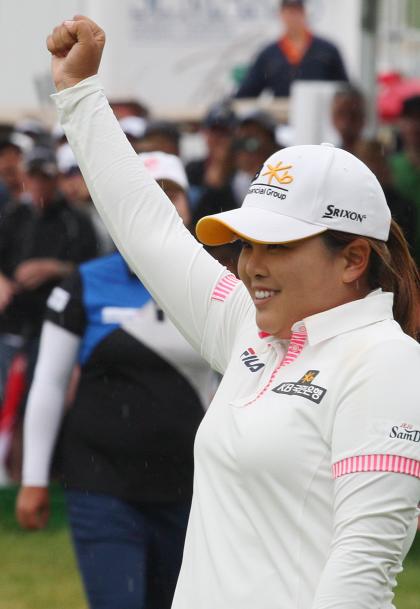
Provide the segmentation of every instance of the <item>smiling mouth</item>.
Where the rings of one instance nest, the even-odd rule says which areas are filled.
[[[255,290],[254,295],[254,302],[257,304],[262,304],[268,301],[275,296],[278,292],[279,291],[267,290]]]

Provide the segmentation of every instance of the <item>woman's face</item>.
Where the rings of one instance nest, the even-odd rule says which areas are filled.
[[[343,257],[328,250],[320,235],[287,244],[275,244],[269,245],[244,242],[239,259],[238,271],[254,302],[256,309],[256,321],[259,329],[279,338],[289,338],[292,325],[308,316],[327,310],[348,301],[348,289],[343,281],[345,262]]]

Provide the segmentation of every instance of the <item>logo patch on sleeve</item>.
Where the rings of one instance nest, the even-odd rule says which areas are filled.
[[[412,424],[403,423],[400,425],[396,425],[391,428],[389,435],[390,438],[394,438],[402,440],[410,441],[416,443],[420,443],[420,430],[415,428]]]
[[[306,398],[315,404],[319,404],[328,390],[318,385],[311,384],[315,378],[319,374],[319,370],[308,370],[298,382],[284,382],[272,389],[272,391],[278,394],[284,394],[292,396],[298,396]]]
[[[53,289],[47,301],[47,306],[52,310],[58,313],[63,312],[67,305],[70,299],[70,294],[62,288],[58,286]]]

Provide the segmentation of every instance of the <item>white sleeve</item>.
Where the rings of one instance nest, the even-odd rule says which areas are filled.
[[[228,358],[226,353],[215,353],[214,344],[222,345],[222,336],[229,349],[234,339],[238,325],[248,311],[250,299],[240,281],[230,295],[228,307],[216,306],[216,311],[211,316],[211,328],[208,327],[210,310],[215,302],[212,298],[216,287],[227,274],[226,269],[208,254],[184,226],[174,207],[156,182],[150,175],[122,131],[107,101],[97,76],[93,76],[72,87],[53,95],[62,125],[80,166],[93,200],[119,250],[155,299],[192,345],[218,370]],[[229,320],[223,319],[229,308]]]
[[[334,477],[365,471],[392,471],[398,473],[406,473],[420,477],[420,414],[417,381],[420,368],[420,347],[415,341],[401,334],[401,339],[388,341],[377,345],[364,353],[355,353],[354,364],[348,360],[344,372],[346,379],[337,398],[337,409],[335,413],[331,434],[332,465]]]
[[[81,341],[80,337],[47,320],[43,325],[38,357],[33,380],[28,398],[24,421],[23,467],[22,482],[24,486],[47,486],[52,455],[64,410],[66,392]]]
[[[416,526],[417,506],[420,496],[420,479],[408,475],[396,473],[366,472],[344,476],[335,481],[334,522],[334,532],[329,556],[318,586],[312,609],[391,609],[393,596],[392,589],[396,583],[396,576],[402,569],[402,561],[414,538]]]

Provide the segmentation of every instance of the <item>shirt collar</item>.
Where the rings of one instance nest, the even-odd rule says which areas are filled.
[[[317,314],[308,317],[294,324],[292,328],[292,332],[299,332],[304,327],[307,333],[307,337],[309,345],[313,346],[323,341],[356,329],[370,325],[386,319],[393,319],[393,294],[379,289],[371,292],[364,298],[350,302]],[[264,332],[259,332],[259,337],[263,340],[271,342],[276,339]]]
[[[308,343],[312,346],[330,338],[388,319],[393,319],[393,294],[388,292],[383,292],[379,289],[370,293],[364,298],[347,303],[326,311],[308,317],[303,320],[308,336]]]

